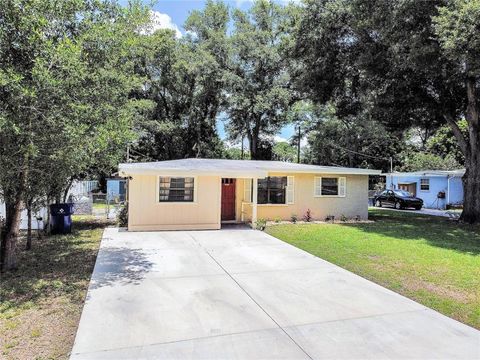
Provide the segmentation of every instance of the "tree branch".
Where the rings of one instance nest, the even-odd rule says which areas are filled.
[[[462,151],[464,155],[466,155],[468,151],[468,144],[466,139],[457,123],[454,118],[454,117],[447,113],[443,115],[447,122],[450,126],[457,140],[461,150]]]

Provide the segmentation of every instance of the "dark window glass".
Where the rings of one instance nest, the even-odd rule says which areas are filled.
[[[322,177],[322,183],[321,194],[324,195],[338,195],[338,178],[328,178]]]
[[[286,204],[286,197],[287,177],[268,177],[265,179],[258,179],[258,197],[257,204]]]
[[[429,179],[427,178],[425,179],[421,179],[420,184],[420,189],[423,191],[429,191],[430,188],[429,183]]]
[[[159,188],[159,202],[194,202],[194,177],[181,178],[165,177],[160,177]]]

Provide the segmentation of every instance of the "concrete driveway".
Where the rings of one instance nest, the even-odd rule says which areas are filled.
[[[71,359],[319,359],[327,358],[414,359],[480,359],[480,332],[261,232],[251,230],[191,231],[130,233],[113,228],[106,230],[91,282],[72,353]]]

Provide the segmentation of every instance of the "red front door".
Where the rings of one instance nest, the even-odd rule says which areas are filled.
[[[221,212],[221,221],[228,221],[235,220],[235,191],[236,185],[235,179],[223,178],[222,181],[222,189]]]

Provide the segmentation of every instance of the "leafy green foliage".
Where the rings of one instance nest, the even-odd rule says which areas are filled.
[[[396,157],[397,153],[403,149],[401,137],[389,131],[379,122],[373,120],[363,113],[355,116],[339,117],[336,110],[331,103],[317,108],[311,114],[311,120],[305,128],[306,129],[309,146],[305,154],[305,160],[311,163],[334,166],[361,167],[382,169],[386,171],[390,171],[390,164],[389,157]]]
[[[461,165],[457,162],[453,156],[449,154],[445,157],[426,152],[414,152],[408,151],[402,154],[403,158],[402,165],[395,170],[402,171],[411,171],[434,170],[453,170],[461,168]]]
[[[127,11],[109,3],[63,1],[63,7],[50,6],[53,2],[32,2],[20,7],[20,2],[10,0],[2,10],[1,49],[0,71],[2,82],[0,96],[1,106],[0,115],[1,121],[0,136],[2,145],[0,163],[3,169],[9,164],[15,164],[0,180],[2,190],[7,193],[11,186],[16,187],[19,172],[30,171],[32,180],[38,182],[42,177],[48,184],[48,193],[54,197],[63,190],[69,178],[80,175],[92,169],[110,169],[118,163],[120,153],[124,151],[126,142],[132,138],[131,126],[136,103],[128,98],[130,90],[140,85],[139,79],[133,75],[133,63],[130,58],[137,39],[135,32],[139,20],[136,13],[142,9],[134,6]],[[49,169],[55,169],[54,177]],[[15,37],[23,40],[19,44]]]
[[[287,162],[296,162],[297,158],[297,148],[284,141],[280,141],[280,142],[275,143],[272,150],[273,154],[272,160],[282,161]]]
[[[169,30],[159,30],[153,34],[142,37],[143,51],[142,55],[138,60],[137,72],[147,80],[143,89],[136,94],[138,98],[151,100],[155,105],[152,110],[145,113],[144,118],[137,127],[141,137],[133,147],[134,159],[147,161],[172,159],[188,157],[221,157],[223,146],[216,131],[216,119],[224,99],[224,73],[228,57],[226,32],[228,19],[228,9],[223,3],[208,1],[203,11],[193,11],[184,26],[189,33],[185,38],[177,39],[174,32]]]
[[[477,77],[480,72],[480,0],[456,0],[446,2],[445,6],[440,7],[438,15],[434,17],[435,31],[447,56],[460,65],[465,64],[466,68],[467,74],[472,76]]]
[[[450,156],[454,158],[457,162],[463,166],[465,159],[465,157],[460,148],[451,128],[447,125],[442,125],[427,141],[426,148],[428,151],[441,157],[445,157]],[[468,129],[468,125],[465,120],[461,120],[457,123],[462,133],[466,136]]]
[[[249,152],[245,150],[243,152],[243,157],[242,155],[242,151],[240,148],[234,147],[228,147],[224,150],[223,157],[227,159],[238,160],[249,159],[250,157]]]
[[[9,170],[0,172],[0,188],[7,207],[6,235],[2,247],[9,263],[14,267],[14,240],[18,231],[18,216],[23,201],[54,199],[60,200],[61,194],[71,180],[92,172],[111,171],[121,158],[127,143],[134,136],[131,130],[135,115],[142,104],[129,96],[130,92],[141,85],[140,78],[133,73],[135,54],[139,40],[138,28],[145,20],[146,9],[134,2],[127,9],[108,1],[51,0],[26,2],[18,0],[10,0],[3,3],[0,9],[0,168]]]
[[[299,85],[309,93],[312,100],[320,103],[333,102],[340,120],[363,115],[383,124],[386,129],[396,134],[413,126],[433,130],[444,124],[449,125],[465,158],[465,209],[461,219],[470,222],[480,221],[480,156],[480,130],[479,121],[480,113],[479,88],[480,70],[479,42],[480,4],[478,0],[458,0],[441,2],[404,0],[394,2],[359,0],[329,0],[315,1],[311,0],[306,2],[297,38],[296,56],[307,71],[301,72],[298,77]],[[468,124],[468,137],[463,132],[458,125],[464,117]]]
[[[123,204],[118,212],[117,216],[117,220],[118,226],[123,227],[127,227],[128,225],[128,204]]]
[[[265,138],[278,132],[288,121],[287,115],[288,109],[294,102],[295,98],[289,70],[291,59],[289,55],[292,45],[292,22],[295,18],[295,11],[293,7],[283,7],[271,1],[257,0],[247,12],[238,9],[233,12],[234,28],[231,38],[231,60],[227,77],[229,95],[227,99],[227,111],[229,118],[227,129],[231,138],[235,140],[244,136],[248,138],[250,146],[250,152],[252,159],[269,159],[268,146],[262,143],[261,137]]]

